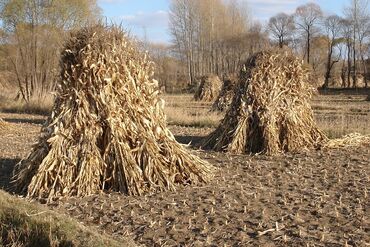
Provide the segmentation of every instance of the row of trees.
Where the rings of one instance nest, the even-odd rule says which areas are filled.
[[[343,12],[343,16],[333,15],[325,15],[318,4],[310,3],[299,6],[293,14],[280,13],[272,17],[265,26],[252,22],[247,8],[242,1],[202,0],[172,0],[170,10],[170,30],[173,40],[172,52],[168,53],[174,59],[181,62],[184,66],[176,71],[193,84],[197,76],[212,73],[221,76],[238,72],[241,63],[252,53],[270,46],[282,47],[289,46],[309,64],[317,78],[323,78],[322,87],[327,88],[332,81],[341,81],[341,86],[348,87],[357,87],[360,74],[367,87],[368,81],[368,71],[370,52],[370,17],[368,0],[351,0]],[[168,72],[172,71],[164,69]]]
[[[324,75],[324,82],[323,87],[327,89],[330,80],[339,80],[333,74],[334,66],[341,61],[340,79],[343,87],[357,87],[358,77],[361,73],[366,87],[368,83],[368,72],[370,49],[370,21],[369,2],[366,0],[351,0],[349,6],[344,9],[344,16],[332,15],[326,16],[318,4],[310,3],[298,7],[293,15],[282,13],[276,15],[270,18],[267,28],[276,44],[281,47],[288,46],[304,56],[307,63],[311,64],[316,73]],[[319,50],[316,53],[312,50]]]
[[[172,38],[172,45],[144,45],[149,50],[157,65],[156,78],[171,91],[188,86],[189,82],[194,85],[198,76],[213,73],[221,77],[238,72],[242,62],[253,53],[271,46],[283,47],[288,46],[309,63],[317,77],[324,78],[322,85],[327,88],[332,81],[340,81],[343,87],[358,86],[359,75],[362,74],[366,87],[368,83],[370,58],[370,17],[368,0],[350,0],[343,12],[343,16],[334,15],[326,16],[319,6],[312,2],[298,7],[293,15],[282,13],[272,16],[266,25],[253,22],[244,0],[170,0],[170,24],[169,25]],[[39,97],[53,90],[55,79],[57,74],[60,48],[67,32],[72,29],[100,19],[100,10],[95,0],[0,0],[0,85],[5,80],[18,86],[18,98],[28,101],[34,96]]]
[[[0,36],[1,40],[0,47],[0,56],[2,60],[0,67],[0,76],[7,75],[7,81],[16,82],[19,88],[18,97],[28,102],[32,96],[41,97],[53,89],[58,66],[60,47],[67,31],[74,28],[99,19],[100,11],[95,0],[0,0],[0,19],[1,23]]]
[[[261,26],[251,24],[250,18],[248,10],[241,1],[234,0],[230,1],[214,0],[172,0],[170,8],[170,29],[177,58],[186,63],[186,72],[189,79],[193,84],[197,76],[212,73],[220,75],[232,73],[239,69],[240,64],[247,55],[263,48],[268,44],[267,37],[262,31]]]

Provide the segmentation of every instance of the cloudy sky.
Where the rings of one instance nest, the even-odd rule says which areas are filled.
[[[146,37],[149,41],[156,42],[170,42],[170,37],[168,31],[168,12],[170,0],[98,0],[98,4],[102,8],[104,16],[115,22],[121,23],[133,34],[141,38]],[[309,1],[306,0],[245,0],[246,3],[252,14],[254,19],[265,23],[270,17],[280,12],[293,13],[296,7]],[[341,14],[344,8],[344,6],[348,4],[349,0],[314,0],[314,2],[320,5],[325,12],[331,14],[336,13]]]

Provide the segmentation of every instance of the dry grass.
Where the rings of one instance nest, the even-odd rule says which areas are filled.
[[[193,100],[193,96],[189,94],[185,94],[181,95],[164,95],[163,98],[165,101],[165,106],[164,110],[166,115],[168,125],[171,125],[202,128],[203,127],[215,127],[220,123],[218,122],[222,119],[222,115],[218,113],[209,111],[210,103],[195,101]]]
[[[175,190],[177,186],[207,182],[212,176],[213,166],[191,154],[184,146],[177,143],[171,132],[167,129],[162,101],[158,97],[157,81],[150,79],[153,74],[153,63],[147,60],[147,56],[138,52],[135,45],[119,28],[98,25],[93,27],[85,28],[74,33],[65,45],[61,60],[61,78],[59,82],[57,96],[51,116],[43,128],[39,140],[28,157],[16,166],[16,184],[20,192],[27,192],[28,197],[46,198],[51,199],[63,196],[84,196],[105,191],[117,191],[125,194],[136,195],[166,190]]]
[[[4,121],[0,118],[0,130],[5,128],[6,126],[6,122]]]
[[[207,110],[203,109],[196,111],[191,110],[193,109],[185,109],[180,111],[178,107],[166,107],[165,110],[166,115],[168,124],[171,125],[200,128],[207,127],[217,127],[222,116],[218,114],[208,112]]]
[[[94,230],[83,226],[76,221],[70,218],[51,211],[46,208],[24,200],[13,197],[0,190],[0,246],[10,246],[14,247],[19,246],[41,247],[52,246],[118,246],[135,246],[132,240],[127,240],[120,243],[103,235],[99,234]]]
[[[41,98],[39,97],[32,97],[29,102],[27,102],[20,100],[14,100],[15,96],[11,93],[16,91],[14,88],[10,94],[5,95],[5,94],[0,95],[0,111],[10,113],[25,113],[30,114],[49,115],[52,109],[53,104],[54,100],[54,96],[51,94],[46,95]]]
[[[328,95],[320,95],[314,97],[311,103],[314,113],[314,119],[320,129],[330,138],[338,138],[353,133],[360,133],[364,135],[370,134],[370,130],[369,126],[370,120],[369,103],[363,100],[367,97],[363,95],[358,96]],[[164,95],[163,98],[165,101],[165,111],[168,124],[173,125],[196,127],[216,127],[224,115],[221,113],[209,112],[210,104],[202,102],[196,102],[192,100],[192,95],[188,94],[181,94],[177,95]]]
[[[312,105],[315,115],[315,119],[320,129],[322,129],[329,138],[337,138],[356,132],[366,135],[370,133],[369,125],[370,121],[369,102],[364,101],[367,95],[344,95],[338,94],[336,95],[320,95],[313,98]]]
[[[338,138],[347,135],[351,133],[360,133],[364,135],[370,134],[370,130],[369,126],[370,120],[370,114],[362,115],[358,115],[341,113],[335,114],[328,114],[316,113],[315,116],[315,120],[319,128],[330,138]]]
[[[329,95],[315,95],[310,103],[314,112],[314,120],[319,128],[328,138],[332,139],[344,137],[343,141],[354,135],[351,133],[359,133],[362,135],[370,135],[370,130],[369,125],[370,121],[369,102],[366,101],[366,94],[362,95],[355,94],[351,95],[335,94]],[[182,94],[184,95],[164,95],[163,97],[166,102],[165,106],[165,110],[169,124],[195,127],[199,126],[212,127],[219,124],[219,121],[223,118],[222,114],[209,113],[211,105],[208,103],[192,101],[192,95]],[[335,140],[340,142],[342,140]]]

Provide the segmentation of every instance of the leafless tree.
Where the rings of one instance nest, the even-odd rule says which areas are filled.
[[[345,87],[350,87],[352,78],[351,78],[352,58],[352,50],[354,49],[352,35],[352,27],[351,22],[347,19],[342,19],[341,22],[341,35],[345,42],[346,46],[346,53],[347,64],[345,68],[343,63],[342,73],[342,77],[343,83]]]
[[[333,55],[335,47],[341,42],[340,36],[341,34],[341,23],[342,19],[337,15],[332,15],[327,17],[326,17],[323,22],[323,27],[327,40],[327,59],[325,77],[325,81],[323,87],[324,88],[328,88],[329,84],[329,80],[331,76],[331,72],[333,67],[335,63],[339,62],[340,57],[340,53],[337,59],[333,59]]]
[[[353,87],[357,87],[357,71],[358,73],[357,61],[358,55],[360,56],[363,63],[363,65],[365,60],[364,57],[365,52],[361,52],[363,48],[365,39],[369,36],[370,13],[369,12],[369,0],[351,0],[350,5],[345,10],[345,14],[352,27],[352,37],[353,47],[352,51],[353,53],[352,57],[353,61],[353,71],[352,75],[353,81]],[[366,68],[363,66],[365,76],[366,78]]]
[[[170,8],[170,31],[173,37],[173,41],[176,45],[178,49],[180,55],[184,55],[186,62],[188,66],[188,74],[190,82],[193,83],[195,78],[193,64],[193,56],[194,52],[193,41],[195,34],[195,16],[196,10],[195,1],[191,0],[172,0]]]
[[[242,61],[251,42],[248,40],[250,27],[248,12],[243,1],[203,0],[172,0],[170,7],[170,31],[176,48],[181,59],[187,64],[188,70],[188,77],[192,84],[195,84],[195,78],[201,75],[212,73],[221,76],[237,71],[241,62]]]
[[[11,70],[14,74],[19,88],[19,97],[28,102],[37,91],[38,97],[49,92],[54,85],[55,78],[58,65],[59,49],[67,29],[78,26],[97,18],[99,12],[99,8],[94,0],[69,1],[61,0],[50,1],[30,0],[0,0],[0,10],[1,28],[4,30],[3,35],[3,41],[6,45],[2,46],[4,54],[11,65]]]
[[[296,10],[295,15],[295,22],[297,27],[305,34],[306,44],[306,52],[305,56],[306,56],[307,63],[310,63],[310,57],[311,41],[316,32],[317,32],[316,27],[320,20],[323,15],[322,11],[319,5],[318,5],[314,3],[307,3],[307,4],[299,6]]]
[[[295,27],[294,25],[294,21],[293,17],[284,13],[279,13],[269,19],[268,28],[272,35],[278,42],[279,47],[281,48],[285,45],[287,45],[288,41],[290,38]]]

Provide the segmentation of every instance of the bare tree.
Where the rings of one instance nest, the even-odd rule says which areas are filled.
[[[368,85],[368,75],[367,60],[370,56],[367,56],[367,50],[369,49],[370,45],[370,40],[369,42],[370,36],[370,16],[365,16],[359,20],[358,35],[358,41],[359,45],[358,46],[360,59],[361,59],[362,69],[364,80],[365,86],[367,89]]]
[[[346,54],[347,64],[344,68],[344,64],[343,62],[342,75],[343,85],[346,87],[350,87],[352,78],[351,78],[352,58],[352,50],[354,49],[352,35],[352,27],[351,22],[347,19],[342,19],[341,22],[341,34],[346,44]]]
[[[326,17],[323,22],[323,27],[327,40],[327,60],[326,64],[325,81],[323,87],[324,88],[328,88],[329,84],[329,80],[331,77],[331,72],[333,67],[335,63],[339,62],[340,56],[339,54],[338,59],[333,59],[333,55],[335,47],[343,40],[341,38],[340,40],[341,30],[341,23],[342,19],[338,16],[336,15],[332,15],[327,17]]]
[[[295,22],[298,28],[305,34],[306,44],[306,52],[305,56],[306,56],[307,63],[310,63],[310,57],[311,41],[313,37],[317,31],[316,26],[319,22],[323,14],[321,9],[320,6],[314,3],[307,3],[307,4],[300,6],[296,9],[295,18]]]
[[[151,58],[154,61],[156,69],[155,68],[154,78],[159,81],[159,86],[162,92],[180,92],[185,89],[189,85],[183,84],[184,80],[180,77],[185,74],[186,68],[184,68],[184,64],[173,54],[173,46],[167,44],[161,43],[152,43],[148,42],[146,46],[146,50],[148,51]]]
[[[369,1],[365,0],[367,1],[362,0],[364,1],[359,1],[358,5],[359,10],[357,16],[357,29],[358,49],[358,53],[361,60],[363,76],[364,77],[365,87],[368,87],[367,74],[368,73],[367,68],[366,53],[370,43],[370,13],[369,9],[370,5]]]
[[[249,18],[242,1],[235,0],[231,1],[215,0],[172,0],[170,7],[170,29],[174,44],[177,49],[179,57],[187,64],[189,81],[194,85],[198,76],[210,73],[216,74],[220,76],[234,72],[238,69],[247,48],[249,41],[245,39],[249,30]]]
[[[366,38],[369,34],[369,0],[351,0],[350,6],[345,9],[345,14],[352,27],[352,37],[353,47],[352,51],[353,53],[352,57],[353,61],[353,71],[352,75],[353,81],[353,87],[357,87],[357,71],[358,73],[357,60],[359,54],[363,62],[364,60],[364,54],[362,51],[363,46]]]
[[[290,38],[295,27],[294,25],[294,21],[293,17],[284,13],[279,13],[269,19],[268,28],[268,29],[271,33],[271,34],[278,42],[279,47],[281,48],[285,45],[287,45],[288,41]]]
[[[4,32],[3,38],[5,43],[4,50],[12,71],[15,75],[19,89],[18,96],[27,102],[37,91],[38,97],[50,91],[54,85],[56,71],[58,64],[58,53],[65,31],[73,27],[81,25],[94,19],[98,16],[99,8],[94,0],[69,1],[63,0],[48,1],[34,0],[0,0],[0,13],[1,25]]]

